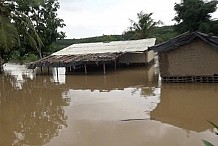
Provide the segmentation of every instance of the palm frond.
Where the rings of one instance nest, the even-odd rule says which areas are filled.
[[[207,141],[203,140],[204,145],[207,146],[215,146],[213,144]]]
[[[208,121],[212,126],[218,130],[218,125],[217,125],[210,121]]]
[[[0,16],[0,49],[2,49],[6,51],[7,51],[13,48],[14,46],[19,45],[20,41],[19,43],[19,35],[18,35],[16,27],[5,17],[4,16]]]
[[[29,17],[17,11],[15,11],[15,14],[12,14],[12,18],[18,22],[16,25],[18,25],[18,26],[20,33],[24,35],[24,37],[29,45],[34,49],[37,50],[41,58],[41,48],[44,46],[42,41],[36,31],[34,26],[32,22],[29,18]]]

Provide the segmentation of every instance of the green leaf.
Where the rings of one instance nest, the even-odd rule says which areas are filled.
[[[206,146],[216,146],[210,143],[210,142],[203,140],[203,142],[205,145]]]
[[[218,125],[217,125],[210,121],[207,121],[212,125],[214,125],[212,126],[218,130]]]
[[[0,16],[0,49],[2,49],[6,51],[11,50],[14,46],[19,45],[19,36],[16,28],[6,17],[2,16]]]

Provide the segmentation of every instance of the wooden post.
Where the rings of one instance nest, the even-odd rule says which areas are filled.
[[[84,65],[85,75],[87,74],[87,68],[86,64]]]
[[[48,74],[49,76],[49,71],[50,71],[48,66]]]
[[[117,66],[116,61],[116,60],[114,60],[115,67],[115,71],[117,68],[116,64]]]
[[[103,69],[105,75],[106,73],[105,66],[105,62],[103,65]]]
[[[58,71],[58,67],[56,67],[57,80],[57,82],[59,82],[59,78]]]
[[[41,74],[43,74],[43,70],[41,66]]]
[[[148,54],[148,50],[146,50],[145,55],[145,68],[148,64],[148,56],[149,58]]]

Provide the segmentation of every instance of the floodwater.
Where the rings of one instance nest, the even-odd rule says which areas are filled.
[[[43,145],[48,146],[204,146],[202,140],[206,140],[218,146],[218,137],[215,130],[207,121],[218,123],[218,84],[161,84],[154,67],[147,69],[142,68],[138,69],[130,69],[114,71],[109,72],[105,75],[64,75],[64,69],[59,68],[58,75],[54,69],[52,75],[36,75],[38,71],[26,70],[25,66],[13,64],[6,64],[4,67],[4,74],[0,75],[0,146],[39,146]]]

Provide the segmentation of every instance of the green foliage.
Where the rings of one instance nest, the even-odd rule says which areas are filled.
[[[191,32],[195,31],[199,31],[207,33],[210,33],[217,29],[216,27],[213,27],[214,20],[211,20],[211,13],[215,12],[217,8],[218,1],[214,0],[207,2],[209,1],[204,2],[203,0],[184,0],[184,2],[180,4],[175,4],[174,9],[176,11],[176,15],[174,18],[174,20],[179,24],[175,25],[176,32],[177,30],[180,34],[181,33],[188,31],[192,31]]]
[[[211,143],[205,140],[202,140],[205,145],[206,146],[216,146]],[[214,123],[210,121],[208,121],[214,128],[218,131],[218,126],[218,125],[217,125]],[[216,135],[218,135],[218,132],[217,132],[216,131]]]
[[[32,60],[36,59],[30,54],[39,54],[40,58],[42,58],[42,51],[46,55],[53,51],[52,49],[57,50],[53,44],[57,39],[61,39],[65,37],[65,34],[62,32],[58,32],[58,28],[65,26],[62,19],[57,18],[57,11],[60,7],[60,6],[57,0],[30,0],[32,1],[26,0],[7,0],[3,1],[0,1],[0,54],[4,59],[5,61],[9,59],[16,60]],[[35,59],[25,59],[27,58],[33,58]]]
[[[177,31],[176,33],[173,26],[163,26],[161,27],[155,27],[151,33],[150,32],[149,38],[156,38],[157,40],[156,39],[156,44],[157,44],[167,41],[172,38],[178,35]]]
[[[203,140],[203,142],[205,145],[206,146],[214,146],[214,145],[207,141]]]
[[[15,15],[16,14],[20,17],[14,16],[13,17],[13,21],[14,19],[16,23],[15,24],[16,28],[18,28],[18,31],[20,35],[20,37],[23,37],[24,42],[28,44],[31,48],[33,48],[38,51],[40,58],[42,58],[41,51],[42,46],[43,48],[43,43],[40,38],[36,31],[34,26],[33,25],[32,21],[25,15],[17,11],[15,11]]]
[[[37,60],[39,58],[34,54],[29,53],[31,54],[27,54],[23,56],[22,61],[23,62],[27,63],[32,62]]]
[[[12,51],[9,53],[7,55],[8,58],[7,61],[12,62],[26,63],[30,62],[35,61],[38,59],[39,59],[37,55],[36,56],[34,52],[30,52],[26,54],[23,55],[24,52],[21,50],[15,50],[13,51]]]
[[[18,10],[19,5],[18,5],[17,1],[13,0],[3,0],[5,1],[0,1],[0,29],[0,43],[1,41],[0,50],[0,55],[4,60],[8,59],[7,55],[9,51],[10,51],[16,47],[20,46],[20,42],[25,43],[32,48],[38,51],[39,55],[41,54],[41,48],[43,45],[41,41],[41,40],[36,32],[32,22],[27,15]],[[40,2],[40,0],[33,0],[31,1],[26,1],[29,5],[34,3],[35,2]]]
[[[150,34],[155,27],[160,24],[164,24],[159,20],[160,21],[154,21],[151,17],[153,13],[151,13],[147,14],[142,11],[139,13],[137,13],[137,15],[138,21],[136,22],[131,19],[130,20],[132,27],[131,25],[125,33],[124,31],[124,37],[126,38],[131,37],[128,39],[141,39],[148,38]]]
[[[4,51],[8,51],[14,47],[15,46],[19,44],[19,37],[16,27],[9,21],[11,20],[6,17],[2,16],[0,16],[0,50]]]
[[[28,15],[33,23],[35,27],[36,31],[40,37],[44,45],[42,52],[45,54],[47,54],[50,52],[51,46],[57,39],[61,39],[65,37],[65,33],[63,32],[58,32],[58,28],[61,28],[65,26],[64,22],[63,24],[63,19],[58,18],[57,15],[57,11],[60,7],[60,6],[57,0],[45,0],[39,5],[34,5],[31,7],[25,2],[28,0],[17,0],[17,2],[19,5],[18,10]]]
[[[217,132],[218,130],[218,125],[217,125],[210,121],[208,121],[215,129],[216,127]],[[218,135],[218,132],[215,133]]]

